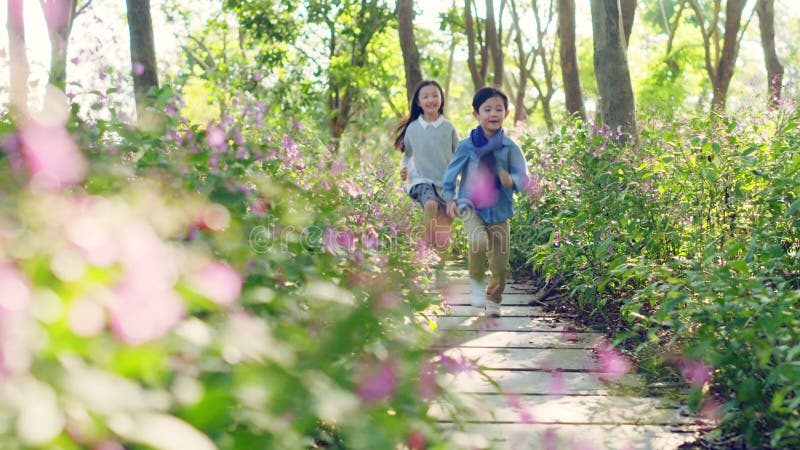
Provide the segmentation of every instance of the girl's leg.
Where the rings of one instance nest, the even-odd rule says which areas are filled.
[[[488,248],[490,277],[487,289],[487,296],[489,300],[498,304],[502,302],[502,294],[504,290],[508,272],[508,268],[510,253],[510,227],[508,221],[504,221],[496,224],[489,225],[487,232],[489,243]]]
[[[439,205],[438,211],[433,228],[433,244],[440,258],[442,264],[444,264],[450,245],[452,219],[447,214],[445,209]]]
[[[424,241],[427,246],[435,249],[434,232],[439,209],[437,200],[429,199],[423,205],[423,214],[424,236]]]

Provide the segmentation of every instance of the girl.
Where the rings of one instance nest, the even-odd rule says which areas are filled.
[[[510,238],[508,221],[513,215],[513,193],[525,189],[529,182],[526,162],[518,145],[504,133],[502,126],[504,119],[509,115],[508,98],[501,90],[485,86],[475,94],[472,102],[473,116],[478,122],[478,126],[460,143],[444,175],[442,196],[447,202],[447,212],[454,219],[460,212],[464,213],[464,225],[469,245],[468,265],[471,284],[471,303],[473,307],[484,308],[487,315],[499,318],[509,259]],[[485,281],[487,257],[490,274],[487,286]],[[456,180],[460,175],[457,200],[455,200]]]
[[[459,138],[453,124],[444,117],[444,92],[436,81],[424,80],[416,88],[410,106],[410,115],[395,129],[395,147],[403,153],[400,176],[402,180],[407,182],[407,194],[423,208],[424,234],[423,242],[430,248],[434,248],[440,258],[440,268],[443,263],[449,246],[451,218],[446,213],[446,206],[441,196],[442,180],[446,169],[455,151]]]

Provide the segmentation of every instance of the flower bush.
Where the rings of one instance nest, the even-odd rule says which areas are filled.
[[[800,384],[798,319],[793,310],[797,304],[798,270],[798,152],[798,112],[790,103],[767,114],[736,118],[688,119],[665,122],[655,119],[643,123],[639,144],[634,148],[615,147],[613,133],[576,123],[545,139],[524,138],[522,146],[539,149],[531,158],[534,171],[541,174],[545,197],[536,205],[523,201],[514,223],[516,261],[546,280],[559,279],[577,307],[598,317],[620,317],[624,320],[613,329],[619,342],[629,341],[643,355],[656,354],[655,363],[673,366],[675,376],[683,375],[690,387],[690,403],[696,410],[721,419],[722,433],[740,433],[751,446],[789,448],[800,445],[798,405]]]
[[[435,258],[419,262],[409,203],[403,200],[392,160],[378,152],[356,152],[348,147],[332,154],[313,131],[296,122],[265,121],[263,104],[236,104],[229,117],[201,126],[179,117],[180,99],[166,93],[164,112],[145,130],[116,119],[84,121],[73,114],[45,131],[36,119],[3,122],[0,129],[0,355],[0,447],[11,449],[32,447],[113,449],[142,448],[454,448],[427,414],[429,402],[442,394],[439,377],[446,370],[427,348],[433,341],[430,324],[418,314],[437,299],[427,290]]]

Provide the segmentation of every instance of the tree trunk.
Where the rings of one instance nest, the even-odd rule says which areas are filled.
[[[532,54],[526,51],[523,41],[523,35],[520,23],[520,18],[517,9],[515,0],[511,0],[512,25],[515,33],[515,43],[517,47],[517,64],[520,70],[518,83],[514,87],[514,123],[527,123],[528,118],[527,111],[525,107],[525,93],[527,89],[527,82],[530,75],[530,70],[528,67]]]
[[[414,0],[398,0],[396,7],[399,37],[404,63],[406,80],[407,98],[409,102],[412,100],[413,94],[416,87],[422,80],[420,57],[414,34],[414,25],[413,21],[414,17]]]
[[[476,91],[485,85],[486,79],[486,61],[489,50],[481,38],[479,27],[476,27],[472,11],[474,0],[465,0],[464,16],[465,20],[465,29],[467,37],[467,51],[468,49],[467,61],[474,89]]]
[[[66,84],[66,63],[69,37],[73,23],[77,13],[77,0],[39,0],[44,16],[48,31],[51,48],[51,58],[49,76],[49,83],[61,90],[65,90]]]
[[[503,85],[504,68],[503,59],[504,58],[498,30],[497,22],[495,17],[493,0],[485,0],[486,4],[486,29],[485,34],[492,64],[493,73],[492,86],[500,89]]]
[[[579,73],[575,39],[575,0],[558,0],[558,17],[559,25],[558,30],[561,71],[565,94],[565,105],[567,112],[570,116],[576,116],[582,120],[586,121],[586,116]]]
[[[625,41],[626,49],[629,43],[635,16],[635,12],[637,4],[637,0],[620,0],[620,5],[621,9],[622,19]]]
[[[601,118],[604,125],[610,128],[617,143],[624,144],[632,140],[635,144],[637,134],[635,122],[635,103],[626,53],[619,0],[591,0],[591,7],[594,47],[594,65],[598,88]]]
[[[139,119],[143,118],[148,105],[151,101],[152,91],[158,88],[158,82],[157,65],[149,0],[126,0],[130,38],[131,58],[136,106]]]
[[[758,0],[756,7],[759,20],[759,25],[762,44],[767,72],[767,92],[768,104],[770,108],[776,107],[779,103],[781,98],[782,84],[784,69],[777,55],[775,44],[774,13],[774,0]]]
[[[7,23],[10,57],[9,67],[10,71],[10,108],[12,113],[25,115],[27,111],[29,66],[26,50],[24,23],[24,0],[8,0],[7,7]]]
[[[725,29],[722,52],[714,74],[714,89],[712,101],[712,111],[717,112],[724,112],[726,104],[728,90],[734,71],[735,62],[737,58],[739,47],[739,41],[738,36],[741,23],[741,19],[746,0],[728,0],[727,3],[725,17]]]

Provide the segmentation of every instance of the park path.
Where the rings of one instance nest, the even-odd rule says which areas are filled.
[[[532,285],[510,283],[505,290],[501,318],[476,317],[474,308],[469,307],[469,285],[464,270],[450,269],[450,287],[442,294],[445,299],[443,314],[438,317],[439,345],[437,349],[454,372],[445,381],[460,407],[454,409],[449,402],[434,406],[431,412],[454,437],[469,448],[572,450],[651,450],[675,449],[685,442],[694,440],[700,430],[708,425],[688,415],[674,400],[641,395],[642,379],[634,373],[622,374],[614,369],[625,363],[614,359],[602,367],[596,350],[603,340],[603,334],[579,328],[565,318],[546,313],[539,307],[533,307],[537,294]]]

